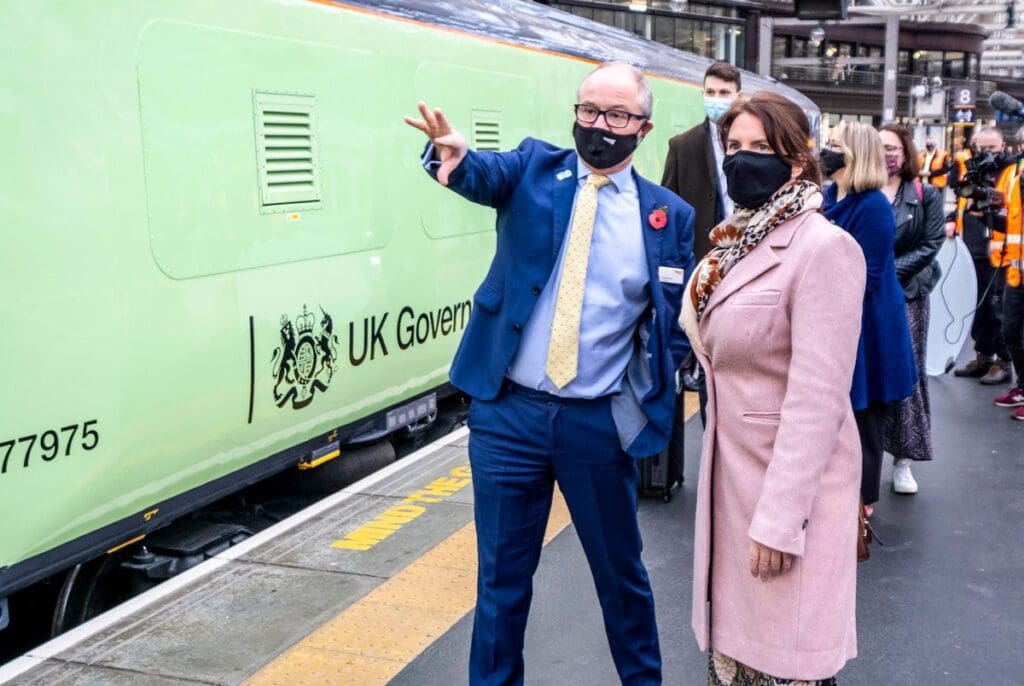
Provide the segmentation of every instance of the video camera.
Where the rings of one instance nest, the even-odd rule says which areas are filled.
[[[965,162],[965,172],[957,183],[956,194],[960,197],[973,200],[973,209],[980,212],[990,212],[999,207],[1003,202],[1002,194],[996,191],[995,187],[1000,172],[1007,166],[1015,163],[1019,160],[1020,156],[1005,153],[994,153],[986,151],[981,151],[973,156]]]

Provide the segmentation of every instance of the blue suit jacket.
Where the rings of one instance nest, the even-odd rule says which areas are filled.
[[[449,178],[449,188],[471,201],[497,209],[497,247],[489,271],[475,295],[471,316],[451,368],[451,383],[475,399],[490,400],[497,396],[522,338],[521,333],[554,267],[567,231],[578,181],[576,152],[527,137],[514,151],[502,153],[470,151]],[[639,201],[638,229],[643,233],[650,276],[650,307],[638,321],[633,357],[628,366],[621,393],[612,397],[612,410],[623,449],[636,458],[660,453],[670,439],[675,398],[675,372],[690,346],[678,323],[682,294],[693,265],[693,209],[673,193],[634,173]],[[659,231],[651,226],[648,216],[659,207],[667,208],[668,224]],[[669,283],[660,278],[659,267],[686,270],[681,283]]]

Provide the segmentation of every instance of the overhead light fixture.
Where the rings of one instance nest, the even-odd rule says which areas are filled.
[[[920,59],[922,55],[923,54],[921,50],[916,50],[913,54],[913,58],[916,59]]]
[[[669,9],[674,12],[681,12],[685,9],[687,4],[687,0],[670,0],[668,4],[669,4]]]
[[[809,35],[811,42],[817,45],[821,43],[825,37],[825,31],[823,26],[819,23],[812,28]]]
[[[632,0],[628,6],[628,10],[636,12],[646,12],[648,5],[647,0]]]

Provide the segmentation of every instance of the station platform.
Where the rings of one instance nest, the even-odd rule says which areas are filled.
[[[465,683],[475,587],[475,550],[466,428],[460,430],[175,578],[0,668],[0,682],[20,686],[186,686],[191,684],[452,686]],[[872,520],[885,547],[873,546],[871,559],[859,567],[858,610],[859,656],[838,675],[841,684],[1018,684],[1024,682],[1024,583],[1024,423],[1008,420],[1009,411],[991,405],[997,390],[948,375],[931,380],[935,460],[914,466],[920,494],[900,497],[884,489]],[[556,497],[538,573],[526,645],[527,684],[609,686],[617,683],[589,570],[563,503]],[[706,657],[699,652],[689,627],[694,497],[701,429],[699,418],[687,421],[686,483],[669,504],[657,499],[641,500],[640,518],[658,614],[666,684],[692,686],[706,683]]]

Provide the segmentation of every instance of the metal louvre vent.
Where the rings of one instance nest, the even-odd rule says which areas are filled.
[[[472,114],[473,132],[473,149],[479,151],[501,151],[501,112],[474,110]]]
[[[257,153],[261,201],[261,206],[275,212],[294,209],[296,204],[306,208],[318,205],[321,200],[315,119],[315,96],[264,92],[254,92]]]

